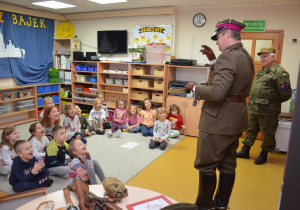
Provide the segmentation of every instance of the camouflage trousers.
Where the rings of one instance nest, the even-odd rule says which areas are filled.
[[[275,150],[276,144],[275,135],[278,125],[278,115],[257,115],[251,114],[249,115],[248,124],[248,128],[246,132],[244,141],[241,142],[244,143],[244,144],[251,147],[254,143],[259,132],[260,131],[263,137],[261,148],[266,151],[267,151],[271,152]]]

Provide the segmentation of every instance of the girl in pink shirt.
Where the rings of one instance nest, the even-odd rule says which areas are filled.
[[[128,113],[126,109],[126,100],[124,99],[118,99],[116,102],[116,106],[117,108],[114,113],[114,115],[112,121],[113,125],[112,128],[108,131],[108,135],[111,136],[115,137],[115,138],[119,137],[122,131],[121,130],[126,122],[127,114]],[[112,133],[115,131],[116,131],[114,134]]]
[[[143,103],[143,105],[142,109],[143,109],[140,114],[141,125],[142,135],[145,136],[153,136],[153,130],[156,119],[156,111],[152,109],[152,105],[150,100],[147,98],[146,98]]]
[[[131,105],[128,116],[127,116],[126,120],[126,124],[122,126],[124,127],[123,128],[128,130],[129,133],[133,133],[134,132],[136,133],[141,130],[140,125],[140,118],[137,112],[137,106],[135,105]]]

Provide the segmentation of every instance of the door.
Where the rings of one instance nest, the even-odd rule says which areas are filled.
[[[269,30],[271,31],[259,32],[242,32],[242,42],[244,47],[248,52],[251,56],[254,62],[255,68],[255,73],[257,73],[261,66],[260,58],[261,57],[256,54],[260,51],[261,47],[272,47],[272,45],[275,49],[275,57],[278,64],[282,63],[281,62],[281,60],[283,41],[284,31],[282,30],[275,30],[277,31]],[[260,132],[257,137],[257,139],[262,139],[262,136]],[[247,101],[248,103],[248,98]],[[243,136],[244,138],[244,133]]]

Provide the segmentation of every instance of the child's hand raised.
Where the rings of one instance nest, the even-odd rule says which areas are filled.
[[[31,172],[34,174],[36,174],[36,173],[41,171],[41,170],[45,165],[43,160],[41,159],[37,162],[35,162],[34,167]]]

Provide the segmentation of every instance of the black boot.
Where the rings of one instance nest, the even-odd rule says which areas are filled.
[[[268,151],[262,150],[259,156],[255,161],[254,163],[258,165],[260,165],[268,161],[267,160]]]
[[[241,158],[248,159],[250,158],[249,152],[251,148],[250,146],[245,145],[243,146],[241,151],[237,153],[237,158]]]
[[[199,172],[199,185],[198,196],[195,204],[198,208],[198,210],[208,210],[212,208],[213,208],[213,196],[216,186],[216,175],[210,176],[212,175],[207,175],[203,173]]]
[[[230,197],[234,184],[235,178],[235,174],[226,174],[220,173],[219,180],[218,189],[214,199],[214,205],[216,210],[221,209],[227,209]]]

